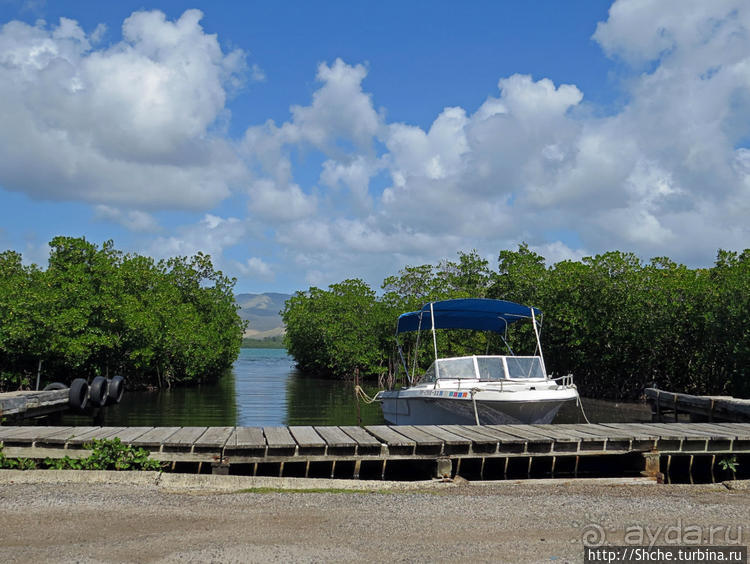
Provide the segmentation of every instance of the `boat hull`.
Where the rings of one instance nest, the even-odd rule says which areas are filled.
[[[562,405],[577,398],[577,393],[563,393],[553,397],[538,399],[508,400],[488,400],[476,401],[476,414],[472,398],[456,398],[413,396],[397,391],[381,392],[382,409],[384,417],[388,423],[396,425],[477,425],[477,416],[481,425],[500,424],[546,424],[552,421]]]

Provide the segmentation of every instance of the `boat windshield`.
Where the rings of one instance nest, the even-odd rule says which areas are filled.
[[[489,356],[471,356],[437,360],[438,366],[439,379],[443,380],[468,379],[478,379],[482,381],[496,381],[510,379],[546,379],[539,357]],[[422,380],[424,382],[434,382],[436,377],[434,362],[424,374]]]
[[[506,359],[508,370],[508,377],[512,379],[544,379],[546,376],[542,368],[541,362],[539,357],[517,357],[507,356]]]
[[[439,360],[439,379],[477,379],[473,357],[460,357],[462,358],[443,359]]]

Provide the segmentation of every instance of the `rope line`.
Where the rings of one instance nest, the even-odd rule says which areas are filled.
[[[357,398],[364,402],[366,404],[370,404],[380,400],[377,399],[377,394],[375,397],[371,397],[362,389],[360,385],[355,385],[354,391]]]

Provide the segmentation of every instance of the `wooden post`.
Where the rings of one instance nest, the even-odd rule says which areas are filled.
[[[40,383],[40,379],[42,364],[42,359],[40,359],[38,363],[38,367],[36,383],[36,391],[40,390],[39,389]]]
[[[658,452],[652,451],[642,453],[644,461],[644,469],[641,473],[643,476],[656,478],[659,483],[663,483],[664,479],[664,475],[660,471],[660,456]]]
[[[451,478],[452,474],[452,460],[447,457],[436,458],[435,474],[438,479],[447,479]]]
[[[359,396],[355,392],[356,410],[358,425],[362,427],[362,422]],[[355,379],[355,390],[359,385],[359,368],[355,367],[354,375]]]
[[[212,474],[217,475],[229,475],[229,467],[230,465],[227,459],[218,461],[213,461],[211,464]]]

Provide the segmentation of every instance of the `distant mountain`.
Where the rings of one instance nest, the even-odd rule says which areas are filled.
[[[268,292],[270,293],[256,294],[245,293],[235,295],[236,302],[240,307],[239,314],[242,319],[249,321],[248,329],[245,333],[245,337],[260,338],[282,335],[285,330],[280,313],[283,309],[286,301],[292,296],[288,294]]]

